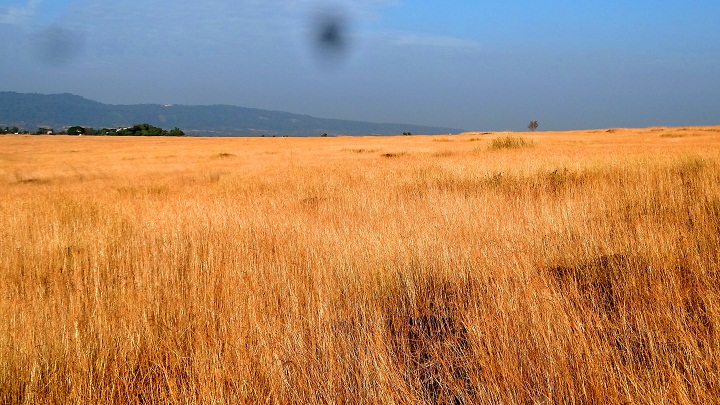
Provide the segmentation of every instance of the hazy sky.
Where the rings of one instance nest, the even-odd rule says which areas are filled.
[[[589,1],[431,1],[369,0],[363,1],[265,0],[0,0],[0,91],[48,93],[72,93],[110,104],[163,103],[186,104],[227,104],[300,113],[319,117],[446,126],[470,130],[524,130],[531,119],[539,121],[540,130],[586,128],[720,124],[720,1],[623,0]]]

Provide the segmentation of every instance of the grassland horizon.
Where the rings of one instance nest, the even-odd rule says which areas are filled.
[[[476,133],[390,137],[266,138],[143,138],[0,135],[0,403],[262,403],[281,404],[376,403],[381,404],[718,403],[720,393],[720,127],[656,128],[557,132]]]

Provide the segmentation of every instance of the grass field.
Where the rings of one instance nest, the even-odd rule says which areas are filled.
[[[718,403],[720,397],[720,127],[624,129],[554,133],[473,133],[451,136],[304,138],[133,138],[0,135],[0,403],[267,403],[271,404],[560,403]]]

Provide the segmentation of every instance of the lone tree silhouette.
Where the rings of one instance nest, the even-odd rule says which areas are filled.
[[[528,129],[529,129],[534,132],[537,128],[538,126],[538,122],[536,121],[531,121],[529,125],[528,124]]]

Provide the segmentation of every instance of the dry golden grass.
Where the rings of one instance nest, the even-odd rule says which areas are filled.
[[[720,394],[720,128],[651,128],[522,134],[533,148],[491,148],[493,140],[515,134],[465,134],[457,136],[213,139],[0,136],[0,403],[386,403],[718,403]]]

